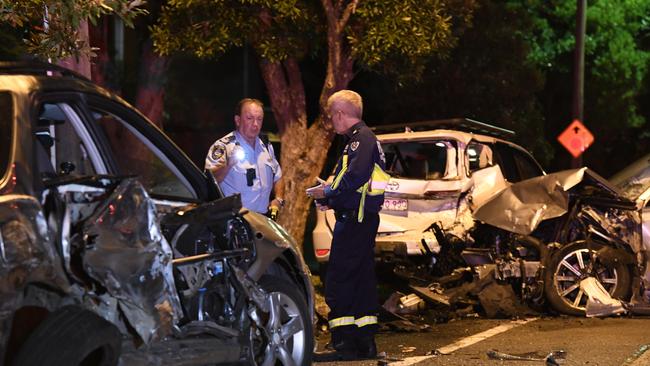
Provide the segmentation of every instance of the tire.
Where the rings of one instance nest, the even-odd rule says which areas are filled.
[[[112,366],[117,365],[121,349],[121,334],[115,326],[93,313],[74,306],[66,306],[54,312],[38,326],[23,345],[14,361],[13,366],[56,366],[65,365]]]
[[[303,294],[299,291],[296,285],[275,276],[265,275],[260,279],[259,284],[272,298],[272,311],[264,321],[264,333],[269,335],[263,339],[267,339],[266,344],[262,344],[259,351],[255,357],[254,364],[274,365],[280,363],[285,365],[289,363],[305,366],[311,365],[314,343],[310,313]],[[292,362],[285,362],[286,357],[290,357]],[[276,330],[280,330],[279,334]]]
[[[549,304],[558,312],[569,315],[584,316],[586,303],[588,298],[580,289],[579,285],[580,281],[593,273],[597,273],[596,277],[613,298],[628,300],[631,290],[631,276],[630,269],[624,264],[617,264],[613,266],[607,266],[600,262],[596,256],[594,271],[588,270],[592,255],[589,251],[587,243],[583,240],[578,240],[563,247],[552,256],[548,267],[545,273],[544,290]],[[595,252],[604,246],[593,242],[591,246]]]

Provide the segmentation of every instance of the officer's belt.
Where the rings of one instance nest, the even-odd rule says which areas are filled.
[[[334,214],[337,222],[338,221],[344,222],[354,218],[356,220],[358,217],[358,210],[354,209],[356,210],[335,210]],[[366,211],[363,213],[368,215],[373,214],[377,214],[376,212]]]
[[[356,218],[358,213],[358,210],[336,210],[334,213],[337,222],[338,221],[345,222],[352,218]]]

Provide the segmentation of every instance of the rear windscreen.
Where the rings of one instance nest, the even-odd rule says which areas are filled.
[[[5,175],[9,165],[13,132],[13,105],[11,95],[7,92],[0,92],[0,181],[4,175]]]
[[[386,157],[386,169],[390,175],[396,178],[401,178],[425,180],[452,179],[457,177],[457,150],[455,141],[441,140],[435,140],[431,141],[382,143],[382,147]]]

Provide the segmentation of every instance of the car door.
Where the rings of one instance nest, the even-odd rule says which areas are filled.
[[[219,197],[216,188],[170,139],[156,127],[131,108],[118,102],[95,96],[88,96],[87,117],[92,121],[93,127],[100,138],[98,143],[101,147],[106,163],[115,174],[137,176],[154,200],[160,211],[166,211],[190,203],[202,202]]]

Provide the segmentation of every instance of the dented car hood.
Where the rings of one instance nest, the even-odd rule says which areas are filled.
[[[628,201],[618,189],[599,175],[588,168],[581,168],[563,171],[533,178],[513,184],[497,191],[482,204],[473,211],[473,216],[480,221],[511,232],[527,235],[533,232],[542,221],[561,216],[567,212],[569,203],[569,193],[574,187],[585,186],[622,201]]]

